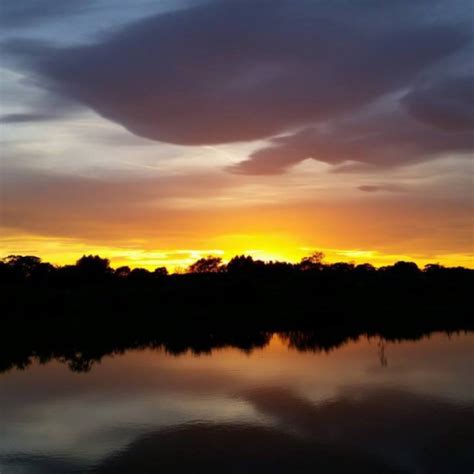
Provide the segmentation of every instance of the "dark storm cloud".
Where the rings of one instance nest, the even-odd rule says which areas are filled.
[[[10,43],[9,48],[28,61],[38,80],[44,87],[82,103],[137,135],[155,140],[185,145],[213,144],[261,139],[296,130],[292,135],[272,139],[270,146],[253,154],[250,159],[232,170],[244,173],[269,174],[282,172],[295,163],[309,157],[334,164],[350,160],[374,164],[393,165],[426,159],[444,152],[464,151],[472,146],[468,129],[472,124],[472,110],[465,100],[469,92],[470,77],[433,80],[433,75],[442,61],[467,47],[472,39],[472,25],[469,20],[469,3],[459,0],[447,6],[445,2],[431,0],[386,2],[367,0],[363,2],[291,0],[213,1],[198,7],[148,18],[123,28],[94,45],[62,49]],[[396,121],[390,116],[377,117],[361,135],[357,121],[359,109],[394,91],[407,91],[402,104],[397,104]]]

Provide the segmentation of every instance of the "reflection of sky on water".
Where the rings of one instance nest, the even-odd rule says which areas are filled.
[[[108,357],[86,374],[71,373],[65,365],[55,362],[42,366],[36,364],[26,371],[12,371],[0,376],[0,454],[5,472],[33,473],[66,472],[103,461],[116,453],[125,463],[134,463],[135,451],[152,450],[156,443],[173,445],[173,431],[182,429],[182,440],[209,436],[223,428],[227,445],[238,441],[244,432],[246,441],[258,435],[260,442],[277,446],[280,442],[289,447],[294,442],[278,437],[292,435],[314,442],[373,455],[399,467],[428,466],[426,450],[440,442],[454,442],[461,450],[469,429],[467,424],[473,413],[473,334],[453,335],[437,334],[417,342],[385,343],[386,366],[381,365],[379,344],[375,339],[352,342],[330,353],[299,352],[286,347],[276,336],[265,349],[246,354],[235,349],[216,350],[211,355],[174,357],[158,351],[134,351],[120,356]],[[100,468],[109,473],[107,460]],[[161,453],[163,463],[167,453]],[[306,449],[298,444],[296,450]]]

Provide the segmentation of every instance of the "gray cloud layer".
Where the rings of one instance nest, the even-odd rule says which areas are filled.
[[[0,123],[10,124],[13,123],[22,123],[35,122],[49,120],[53,118],[52,116],[46,114],[32,113],[16,113],[14,114],[6,114],[0,116]]]
[[[11,53],[23,58],[43,86],[89,107],[137,135],[155,140],[185,145],[214,144],[272,138],[268,147],[258,151],[232,171],[257,175],[281,173],[294,164],[309,157],[332,164],[350,161],[389,166],[425,160],[447,152],[468,152],[473,146],[474,105],[472,68],[462,66],[467,50],[472,47],[473,33],[469,2],[457,0],[450,4],[434,0],[383,2],[368,0],[359,2],[298,0],[231,0],[213,2],[194,8],[147,18],[120,29],[97,44],[65,49],[34,45],[21,41],[8,44]],[[381,108],[370,106],[397,92],[399,97]],[[443,61],[450,62],[449,71],[442,67]]]
[[[79,2],[67,2],[55,0],[28,1],[28,0],[19,1],[15,0],[2,0],[0,19],[0,25],[4,28],[15,28],[30,25],[37,22],[69,15],[80,13],[94,4],[94,0],[82,0]]]

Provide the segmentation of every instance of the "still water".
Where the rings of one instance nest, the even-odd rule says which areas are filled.
[[[197,355],[190,352],[177,356],[155,349],[136,350],[105,357],[85,373],[75,373],[58,360],[41,365],[35,361],[27,370],[13,369],[0,375],[0,473],[44,474],[89,472],[106,473],[191,472],[281,472],[364,473],[369,472],[450,473],[473,472],[474,409],[473,366],[474,333],[450,334],[436,333],[417,341],[388,342],[375,338],[359,338],[328,352],[319,350],[295,350],[285,337],[274,334],[266,347],[246,352],[233,348],[216,349],[209,354]]]

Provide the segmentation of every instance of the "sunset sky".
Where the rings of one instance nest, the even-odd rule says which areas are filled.
[[[472,152],[474,144],[474,12],[471,0],[134,0],[95,0],[67,1],[2,0],[0,11],[0,256],[31,253],[56,264],[72,263],[86,252],[110,258],[113,265],[184,268],[201,256],[216,255],[226,260],[242,252],[263,259],[297,260],[315,250],[322,250],[330,261],[352,261],[386,265],[402,259],[474,267]]]

